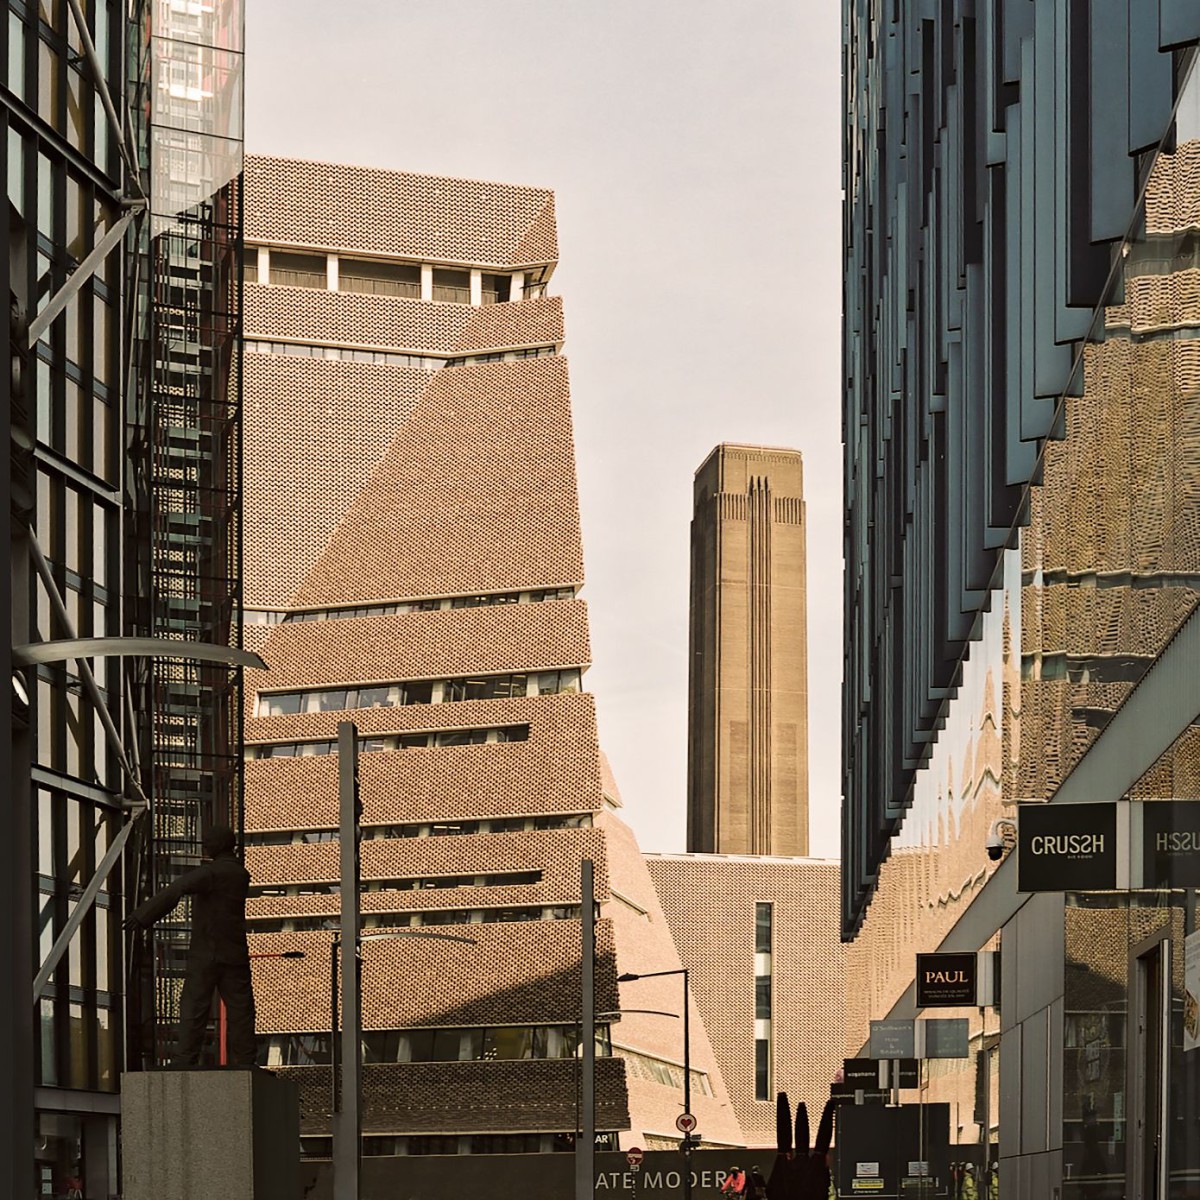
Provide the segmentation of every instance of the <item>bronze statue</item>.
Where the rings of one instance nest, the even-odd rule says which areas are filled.
[[[161,890],[130,914],[124,923],[126,929],[147,929],[170,912],[186,894],[193,897],[191,942],[180,1003],[176,1064],[190,1067],[199,1063],[214,990],[219,994],[226,1011],[228,1058],[231,1065],[253,1065],[256,1057],[255,1014],[247,940],[245,904],[251,878],[234,853],[237,840],[232,830],[224,826],[213,826],[203,836],[204,863]]]

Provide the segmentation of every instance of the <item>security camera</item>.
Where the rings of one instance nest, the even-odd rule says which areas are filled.
[[[985,846],[989,859],[993,861],[998,861],[1002,859],[1008,846],[1004,840],[1003,831],[1006,827],[1015,838],[1016,824],[1009,818],[998,818],[992,823],[985,841]]]

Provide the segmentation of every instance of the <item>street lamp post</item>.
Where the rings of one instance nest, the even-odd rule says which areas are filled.
[[[338,996],[339,992],[339,951],[342,943],[340,935],[335,932],[331,942],[330,971],[330,986],[331,1041],[330,1046],[332,1099],[331,1112],[331,1127],[336,1129],[338,1115],[343,1109],[342,1099],[343,1089],[339,1088],[338,1068],[339,1022]],[[364,942],[414,937],[476,945],[476,940],[467,936],[436,932],[419,928],[403,928],[359,935],[353,963],[356,975],[360,977],[361,963],[359,949]],[[338,1168],[350,1151],[343,1138],[341,1145],[335,1139],[333,1166],[335,1185],[339,1177]],[[352,1097],[352,1110],[356,1115],[361,1109],[361,1095]],[[347,1174],[357,1189],[357,1171],[342,1171],[343,1183]],[[361,1071],[355,1069],[352,1073],[355,1086],[361,1090]],[[355,979],[355,992],[359,991],[360,978]]]
[[[690,1027],[689,1022],[689,971],[687,967],[672,970],[637,973],[625,973],[618,976],[618,982],[631,982],[641,979],[674,975],[683,975],[683,1029],[684,1051],[684,1094],[683,1107],[685,1113],[691,1115]],[[684,1156],[683,1193],[684,1200],[692,1200],[692,1173],[691,1166],[692,1130],[684,1131],[682,1150]]]

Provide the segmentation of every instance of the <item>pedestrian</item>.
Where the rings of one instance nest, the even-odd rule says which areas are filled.
[[[146,930],[173,910],[186,894],[193,897],[191,939],[181,996],[175,1062],[182,1066],[198,1066],[215,990],[225,1005],[229,1063],[251,1067],[256,1060],[255,1013],[246,931],[245,905],[251,876],[235,855],[236,839],[231,828],[221,825],[210,827],[201,840],[206,861],[151,897],[124,920],[125,929]]]
[[[753,1200],[766,1200],[767,1190],[767,1183],[765,1178],[761,1173],[757,1165],[752,1165],[747,1186],[747,1195]]]

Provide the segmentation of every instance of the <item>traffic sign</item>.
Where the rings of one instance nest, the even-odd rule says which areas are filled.
[[[638,1147],[631,1147],[626,1153],[627,1162],[632,1167],[636,1167],[640,1166],[644,1159],[644,1151]]]
[[[697,1119],[693,1114],[684,1112],[680,1114],[676,1119],[676,1128],[682,1133],[689,1134],[697,1128]]]

